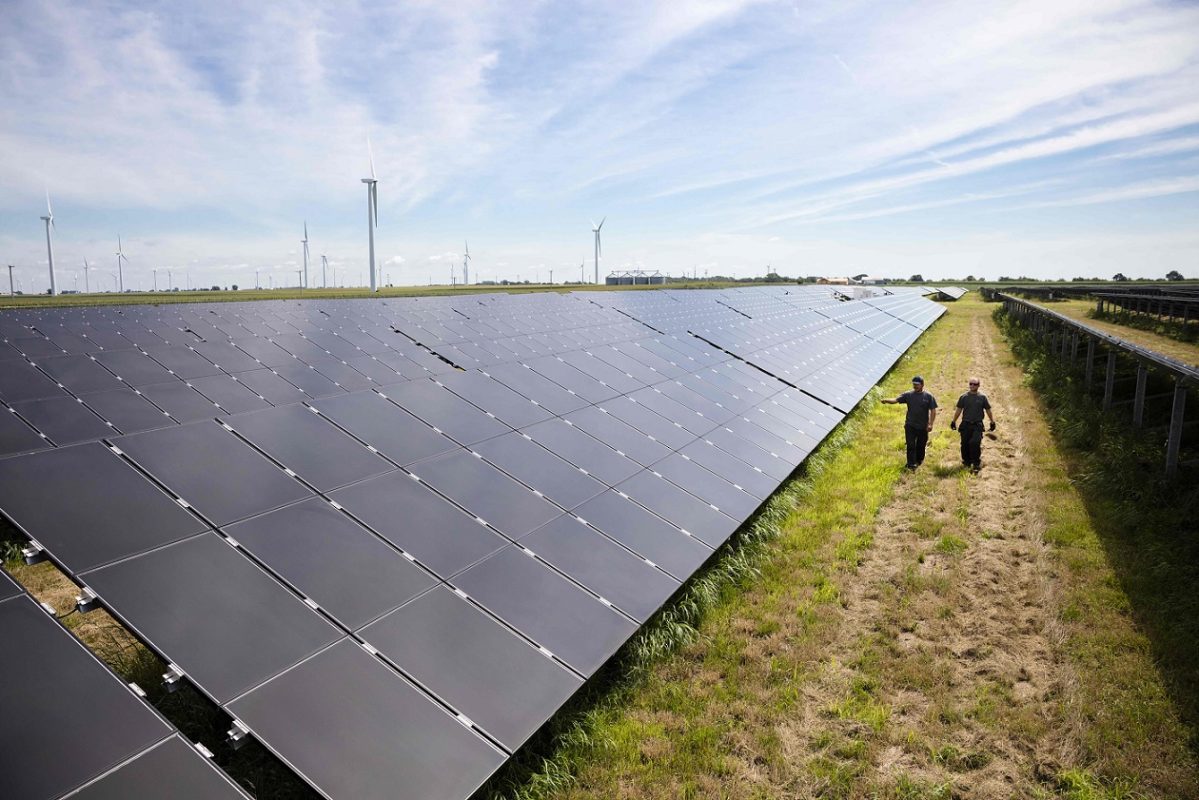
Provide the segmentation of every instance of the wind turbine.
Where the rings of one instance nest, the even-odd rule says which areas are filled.
[[[85,288],[85,293],[90,293],[89,280],[88,275],[90,267],[86,258],[83,258],[84,266]]]
[[[46,223],[46,234],[48,257],[50,288],[50,295],[57,295],[52,248],[51,228],[54,227],[52,210],[49,197],[47,191],[47,215],[40,218]]]
[[[303,248],[303,285],[306,289],[309,283],[308,278],[309,245],[306,221],[304,223],[304,237],[301,241]]]
[[[153,291],[157,293],[157,276],[158,268],[152,268],[153,287]]]
[[[115,255],[116,255],[118,264],[118,291],[123,293],[123,277],[122,262],[129,262],[123,251],[120,235],[118,235],[118,250]]]
[[[368,193],[368,236],[370,283],[370,291],[374,294],[377,290],[374,235],[378,220],[377,209],[377,179],[369,137],[367,141],[370,172],[370,177],[361,179],[363,183],[367,185]]]
[[[322,253],[321,257],[322,263],[322,288],[328,288],[327,279],[328,260],[326,255]]]
[[[599,284],[599,259],[602,251],[601,240],[601,230],[603,225],[606,220],[606,215],[601,221],[597,227],[592,221],[592,229],[594,234],[595,260],[595,284]]]
[[[13,276],[13,272],[15,265],[10,264],[7,265],[9,273],[10,283],[10,296],[15,297],[15,293]]]
[[[464,242],[465,246],[464,262],[463,267],[463,285],[469,285],[469,264],[471,257],[469,251],[469,246],[468,242]]]

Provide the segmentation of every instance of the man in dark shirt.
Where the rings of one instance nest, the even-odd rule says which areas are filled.
[[[976,377],[970,377],[968,385],[968,392],[961,395],[957,403],[953,420],[950,425],[951,429],[958,428],[961,438],[961,455],[963,464],[971,468],[975,473],[981,469],[981,445],[983,437],[983,425],[984,413],[990,421],[990,430],[994,431],[996,427],[988,398],[979,391],[981,381]],[[962,423],[958,427],[959,417]]]
[[[905,433],[907,456],[907,469],[914,469],[922,463],[925,457],[926,445],[936,417],[937,402],[932,395],[924,390],[924,382],[922,376],[915,376],[912,380],[913,389],[903,393],[895,399],[882,399],[883,404],[904,404],[908,406],[905,422]]]

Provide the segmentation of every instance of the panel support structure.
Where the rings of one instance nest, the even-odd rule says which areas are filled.
[[[1108,353],[1103,401],[1102,407],[1105,412],[1110,410],[1112,405],[1115,375],[1116,365],[1116,352],[1113,350]]]
[[[1186,402],[1186,387],[1181,381],[1177,381],[1175,386],[1172,412],[1167,442],[1166,465],[1166,473],[1168,477],[1172,477],[1177,473]]]
[[[1133,425],[1138,428],[1143,427],[1143,422],[1146,386],[1147,382],[1147,368],[1142,364],[1138,364],[1136,380],[1136,386],[1134,398],[1133,415]]]

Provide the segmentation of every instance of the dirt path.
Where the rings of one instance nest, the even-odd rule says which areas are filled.
[[[1071,732],[1061,730],[1058,704],[1071,678],[1065,665],[1055,659],[1056,607],[1048,581],[1043,518],[1037,506],[1036,474],[1027,468],[1025,404],[1018,401],[1020,373],[996,351],[997,336],[989,316],[978,314],[971,320],[968,345],[927,378],[942,407],[928,461],[920,472],[903,478],[892,501],[878,514],[873,544],[855,577],[842,585],[843,615],[819,680],[809,687],[803,715],[785,737],[795,745],[795,755],[802,759],[813,741],[863,742],[872,754],[865,774],[856,775],[856,787],[910,785],[955,796],[985,798],[1031,795],[1041,779],[1056,773],[1056,764],[1070,763]],[[977,477],[961,469],[957,434],[947,430],[953,407],[968,375],[981,375],[984,390],[993,400],[1000,430],[984,439],[983,470]],[[870,715],[852,712],[855,698],[860,712],[876,703],[880,720],[871,731]],[[825,789],[818,778],[806,788],[814,793]]]

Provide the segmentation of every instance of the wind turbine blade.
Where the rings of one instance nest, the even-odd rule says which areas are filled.
[[[375,225],[378,228],[378,202],[377,183],[371,183],[371,199]],[[373,168],[372,173],[373,175]]]
[[[304,239],[306,240],[308,239],[308,235],[306,223],[306,219],[304,222]]]
[[[598,225],[597,230],[602,229],[603,224],[606,220],[606,216],[600,221],[599,226]]]
[[[373,179],[377,179],[373,157],[373,151],[369,135],[368,134],[367,141],[368,155],[371,178]]]
[[[47,190],[46,194],[47,208],[48,216],[53,219],[52,209],[49,195]]]
[[[597,228],[596,224],[595,224],[593,219],[591,220],[589,220],[592,229],[594,232]]]

